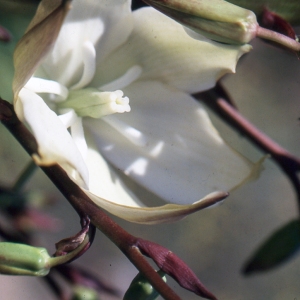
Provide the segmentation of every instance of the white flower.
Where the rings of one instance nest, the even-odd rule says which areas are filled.
[[[231,189],[251,175],[253,165],[226,145],[212,125],[205,110],[189,94],[213,87],[217,79],[227,72],[234,72],[237,59],[251,47],[243,47],[223,45],[204,39],[200,41],[190,38],[180,25],[151,8],[145,8],[131,13],[129,0],[74,0],[53,48],[49,53],[50,40],[42,41],[46,31],[55,40],[56,29],[62,21],[63,8],[52,9],[51,1],[43,0],[44,7],[50,6],[49,13],[39,11],[16,50],[15,107],[18,116],[28,123],[38,143],[38,154],[33,157],[39,165],[60,164],[74,181],[100,206],[114,214],[129,221],[145,223],[156,223],[177,220],[192,212],[208,206],[223,199],[227,194],[213,191]],[[103,157],[126,174],[167,201],[185,205],[172,204],[153,208],[141,208],[141,204],[109,167]],[[31,58],[34,54],[36,46],[38,58]],[[39,63],[33,78],[29,78]],[[41,58],[48,54],[40,65]]]

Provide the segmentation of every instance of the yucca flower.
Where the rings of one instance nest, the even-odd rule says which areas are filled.
[[[191,213],[217,202],[227,196],[226,192],[243,182],[252,174],[253,164],[229,147],[217,133],[203,107],[189,95],[211,88],[223,74],[233,72],[240,56],[249,50],[251,46],[232,46],[216,43],[204,38],[200,41],[192,39],[179,24],[150,7],[131,12],[131,0],[75,0],[71,2],[71,10],[67,12],[68,1],[43,0],[25,35],[16,48],[15,55],[14,104],[18,117],[28,124],[38,142],[38,153],[33,157],[38,164],[43,166],[59,163],[72,179],[88,194],[95,203],[113,214],[130,221],[151,224],[177,220]],[[111,164],[167,202],[175,203],[159,207],[145,208],[142,203],[125,185],[113,170]]]

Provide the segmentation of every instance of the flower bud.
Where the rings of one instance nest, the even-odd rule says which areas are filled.
[[[177,21],[183,25],[189,28],[193,31],[213,40],[230,44],[245,44],[252,40],[256,35],[258,25],[255,14],[251,11],[232,4],[222,0],[144,0],[149,4],[158,10]]]
[[[123,300],[130,300],[134,299],[145,300],[156,300],[159,295],[159,293],[154,289],[145,276],[140,273],[133,279],[133,280],[125,294]],[[158,271],[158,273],[163,279],[166,283],[166,280],[165,273],[161,271]]]
[[[34,247],[29,245],[13,243],[5,242],[0,242],[0,274],[13,275],[23,275],[40,276],[44,276],[48,274],[50,269],[49,266],[49,261],[50,257],[45,248]]]
[[[94,290],[93,289],[81,286],[76,286],[73,290],[73,292],[71,300],[97,300],[98,298],[97,292]]]
[[[11,36],[10,32],[4,27],[2,26],[0,26],[0,41],[3,42],[10,42],[12,37]]]

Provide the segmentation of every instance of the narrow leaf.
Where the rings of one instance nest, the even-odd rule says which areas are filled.
[[[256,272],[260,272],[269,270],[277,266],[293,256],[300,248],[300,220],[293,220],[286,225],[282,227],[274,233],[271,236],[266,242],[262,244],[254,254],[244,266],[243,273],[247,275]]]

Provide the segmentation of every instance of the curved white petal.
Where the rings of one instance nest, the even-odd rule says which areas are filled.
[[[88,171],[83,159],[71,136],[59,118],[45,103],[42,98],[33,92],[25,88],[23,88],[20,92],[15,108],[17,114],[20,119],[28,123],[37,141],[38,147],[38,154],[34,158],[38,164],[44,166],[58,163],[62,165],[72,179],[82,186],[88,186]]]
[[[253,164],[227,146],[213,127],[207,114],[200,104],[188,95],[170,88],[157,82],[137,82],[123,91],[130,97],[132,109],[130,113],[122,115],[105,117],[104,120],[109,120],[107,124],[101,120],[86,120],[86,125],[94,134],[101,153],[113,164],[135,180],[167,201],[184,204],[192,203],[210,193],[217,190],[228,191],[245,179],[251,172]],[[135,134],[135,130],[140,134]]]
[[[106,55],[125,41],[132,30],[132,18],[130,8],[130,1],[126,0],[74,0],[70,11],[66,18],[54,47],[54,48],[37,71],[36,76],[55,80],[66,86],[70,87],[78,83],[82,77],[86,63],[84,60],[85,42],[91,43],[95,46],[96,52],[96,60],[102,60]]]
[[[134,20],[134,28],[130,36],[127,41],[106,59],[96,73],[95,77],[91,84],[96,87],[110,82],[119,77],[134,65],[139,65],[144,71],[139,79],[148,80],[156,80],[175,87],[186,92],[192,93],[208,89],[214,86],[216,81],[224,74],[230,72],[234,72],[237,61],[241,55],[250,50],[251,46],[247,45],[243,46],[234,46],[217,43],[204,38],[200,41],[192,38],[187,34],[181,25],[151,8],[144,8],[133,12]]]
[[[147,224],[147,225],[165,223],[177,221],[182,219],[188,215],[197,211],[219,203],[229,195],[227,193],[219,192],[215,192],[208,195],[202,199],[190,205],[181,205],[169,204],[157,207],[133,207],[117,204],[99,197],[88,191],[83,189],[84,191],[96,205],[119,217],[128,221],[136,223]]]
[[[89,173],[89,191],[98,197],[106,199],[117,204],[135,207],[139,207],[143,205],[135,196],[125,185],[99,153],[99,152],[89,147],[87,154],[87,158],[86,162],[88,167]]]
[[[82,123],[82,118],[78,117],[77,117],[75,121],[71,126],[70,131],[71,131],[71,135],[75,144],[80,152],[84,160],[86,160],[88,147],[85,139],[84,131]]]
[[[45,93],[52,94],[56,95],[56,97],[52,97],[52,101],[56,102],[60,102],[66,100],[68,96],[69,92],[67,88],[59,83],[59,82],[51,80],[46,80],[41,78],[31,77],[29,81],[26,83],[24,87],[36,93]]]
[[[14,62],[15,72],[12,86],[14,97],[14,101],[17,102],[19,92],[34,73],[41,62],[49,52],[54,44],[61,28],[61,26],[69,9],[71,0],[65,1],[46,1],[41,2],[34,17],[24,35],[17,44],[14,53]]]
[[[96,67],[96,51],[92,42],[88,40],[88,41],[84,42],[82,48],[83,69],[82,75],[80,79],[76,84],[71,87],[71,89],[75,90],[76,89],[80,89],[84,87],[91,81],[94,76]]]

